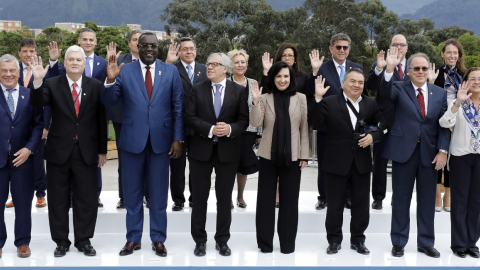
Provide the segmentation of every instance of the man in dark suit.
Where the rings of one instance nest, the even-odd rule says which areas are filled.
[[[43,155],[45,144],[45,140],[48,134],[48,131],[51,119],[51,108],[47,105],[43,111],[44,126],[42,136],[42,142],[38,144],[37,151],[33,157],[34,161],[35,174],[34,186],[37,199],[36,207],[41,208],[46,207],[46,195],[47,183]],[[33,61],[33,59],[36,55],[37,51],[37,47],[35,41],[30,38],[25,38],[20,42],[18,53],[22,61],[20,64],[20,75],[18,79],[19,85],[29,88],[33,82],[33,78],[30,67],[28,63]],[[59,75],[53,70],[49,70],[45,78],[53,77]],[[14,206],[13,200],[7,202],[6,207],[9,208]]]
[[[372,169],[372,164],[370,150],[370,144],[380,141],[383,131],[377,127],[381,124],[381,114],[374,100],[366,95],[362,95],[364,86],[364,78],[362,69],[353,68],[347,70],[343,82],[343,94],[325,97],[331,87],[325,86],[325,79],[320,76],[316,81],[316,100],[314,125],[325,123],[327,127],[327,136],[325,156],[321,165],[325,174],[325,185],[328,205],[325,223],[329,245],[326,254],[336,254],[340,249],[343,238],[342,231],[345,193],[349,185],[352,203],[350,228],[351,232],[351,248],[362,254],[370,254],[365,245],[365,237],[364,233],[369,223],[369,205],[370,173]]]
[[[110,55],[107,71],[108,77],[102,92],[102,101],[107,106],[115,105],[121,98],[123,102],[123,117],[120,144],[122,159],[122,181],[127,215],[126,219],[127,227],[127,242],[120,252],[120,256],[131,255],[133,251],[141,248],[141,241],[143,229],[143,207],[142,200],[144,192],[145,167],[148,171],[148,178],[150,190],[150,236],[155,254],[162,257],[167,256],[167,251],[165,247],[167,219],[166,209],[168,201],[168,179],[170,158],[178,158],[181,154],[184,137],[183,118],[184,107],[183,92],[180,76],[176,68],[157,59],[158,53],[158,40],[153,32],[145,32],[139,37],[138,46],[140,60],[129,64],[118,66],[116,59],[118,55]]]
[[[404,246],[408,243],[410,220],[410,204],[416,178],[417,210],[417,250],[431,257],[439,258],[440,254],[434,247],[435,236],[434,231],[435,206],[437,171],[445,166],[450,142],[450,130],[439,126],[439,120],[444,114],[447,109],[447,99],[445,90],[427,82],[430,63],[427,55],[419,53],[413,55],[407,60],[408,72],[411,80],[392,82],[392,76],[402,57],[398,52],[398,48],[394,47],[388,50],[387,65],[384,76],[381,82],[379,94],[391,100],[396,106],[395,122],[392,128],[383,154],[384,158],[392,160],[392,180],[393,198],[391,240],[393,245],[392,256],[400,257],[404,255]]]
[[[185,99],[186,101],[193,85],[208,80],[206,70],[206,66],[195,61],[197,49],[194,40],[188,37],[184,37],[179,40],[178,50],[176,50],[176,44],[171,44],[166,63],[174,64],[179,58],[182,59],[175,64],[181,76]],[[182,155],[180,158],[172,160],[170,166],[170,182],[171,196],[174,203],[172,207],[172,211],[179,211],[183,210],[185,199],[184,195],[185,185],[185,179],[186,157],[187,149],[190,138],[191,132],[189,128],[185,126],[185,146],[183,149]],[[189,206],[192,207],[192,188],[191,184],[192,180],[189,173],[189,187],[190,193],[189,202]]]
[[[345,72],[353,68],[363,69],[360,65],[346,60],[350,51],[351,40],[347,34],[341,33],[332,36],[329,49],[332,54],[332,59],[322,64],[319,69],[313,69],[313,76],[309,76],[307,91],[311,91],[306,95],[314,95],[314,87],[316,78],[320,75],[325,79],[325,87],[330,87],[329,91],[326,93],[326,97],[333,95],[342,95],[342,81],[344,80]],[[325,125],[313,126],[317,131],[317,154],[318,164],[323,164],[323,159],[326,148],[326,134],[327,130]],[[327,205],[327,195],[325,188],[325,176],[324,171],[319,165],[318,170],[318,189],[320,196],[318,197],[318,201],[315,207],[318,211],[324,209]],[[349,189],[347,188],[345,199],[345,208],[350,209],[351,203],[349,193]]]
[[[372,184],[372,196],[374,200],[372,204],[372,209],[381,210],[383,207],[382,202],[386,195],[387,179],[387,169],[388,159],[384,159],[382,155],[391,130],[395,121],[395,105],[391,100],[377,94],[375,99],[384,119],[384,137],[380,142],[374,145],[373,152],[374,160]],[[399,34],[392,37],[390,44],[390,48],[396,47],[401,55],[401,59],[393,74],[392,81],[405,81],[410,80],[405,56],[408,50],[407,38],[403,35]],[[385,52],[381,51],[377,56],[377,61],[373,64],[368,78],[366,83],[367,89],[378,93],[382,89],[379,89],[381,81],[384,75],[385,69],[387,64],[385,60]]]
[[[231,251],[227,244],[230,237],[231,211],[231,198],[237,170],[241,154],[239,135],[243,133],[248,126],[249,121],[248,117],[247,93],[245,87],[239,85],[226,79],[227,72],[231,73],[233,66],[232,62],[228,56],[222,53],[214,53],[207,58],[207,74],[208,80],[193,86],[186,102],[186,123],[193,133],[190,144],[189,155],[190,173],[196,176],[192,182],[193,204],[191,222],[191,232],[196,245],[194,252],[195,256],[205,256],[206,250],[207,234],[205,230],[207,211],[207,205],[211,184],[211,174],[214,167],[216,172],[215,189],[217,201],[217,230],[215,236],[216,248],[222,256],[231,256]]]
[[[29,257],[31,253],[29,246],[31,238],[31,210],[34,191],[34,158],[33,154],[37,152],[37,148],[41,141],[43,123],[42,108],[34,108],[29,104],[30,96],[30,91],[18,83],[20,71],[18,60],[13,55],[5,54],[0,59],[0,78],[2,93],[0,97],[0,103],[3,108],[0,112],[0,121],[1,125],[0,132],[0,202],[6,202],[10,183],[12,198],[15,204],[15,239],[14,243],[17,248],[17,255],[22,258]],[[0,257],[7,238],[7,234],[4,219],[4,206],[0,220]]]
[[[83,76],[96,79],[102,82],[104,82],[106,78],[106,59],[96,55],[94,52],[95,47],[97,43],[96,34],[94,31],[88,28],[84,28],[80,31],[80,35],[78,39],[78,43],[85,53],[86,57],[86,65],[83,74]],[[60,65],[58,65],[58,58],[61,54],[59,52],[55,57],[55,59],[50,58],[50,69],[58,66],[58,74],[65,74],[66,70],[64,66],[64,62]],[[100,199],[100,196],[102,188],[102,177],[101,170],[100,166],[97,170],[98,188],[98,193],[97,191],[98,199],[98,207],[103,207],[103,204]]]
[[[34,84],[31,88],[31,105],[37,107],[50,105],[52,109],[52,121],[44,156],[47,161],[47,175],[48,189],[55,192],[49,192],[49,202],[48,206],[50,229],[53,241],[58,245],[53,255],[57,257],[65,256],[71,244],[68,238],[69,230],[69,224],[70,192],[73,186],[73,207],[75,247],[89,257],[97,254],[90,242],[94,233],[98,209],[97,190],[97,167],[101,167],[106,163],[107,143],[106,112],[100,98],[102,82],[82,75],[86,64],[85,55],[81,47],[74,45],[65,52],[65,66],[66,74],[43,81],[48,68],[42,68],[41,59],[36,60],[33,67]]]

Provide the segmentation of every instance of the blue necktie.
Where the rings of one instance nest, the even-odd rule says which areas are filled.
[[[343,82],[345,74],[345,72],[342,65],[339,65],[340,70],[341,68],[340,75],[340,84],[343,88]]]
[[[193,77],[192,67],[189,65],[186,66],[188,71],[188,75],[192,84],[193,84],[194,76]]]
[[[221,94],[221,84],[214,84],[216,88],[216,91],[214,97],[214,107],[216,118],[218,119],[221,109],[222,105]],[[214,136],[214,141],[216,142],[218,141],[218,137],[216,136]]]
[[[9,93],[7,100],[7,103],[11,113],[11,117],[13,121],[15,114],[15,107],[14,100],[12,94],[12,92],[16,90],[17,89],[7,89],[7,90]]]
[[[86,57],[85,75],[88,77],[91,77],[92,76],[92,72],[91,71],[89,62],[90,62],[91,57]]]

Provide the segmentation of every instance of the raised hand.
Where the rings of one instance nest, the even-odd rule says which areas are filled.
[[[41,83],[46,75],[47,71],[48,73],[49,65],[48,65],[44,68],[42,64],[42,60],[40,56],[34,56],[33,59],[33,64],[32,62],[28,62],[28,64],[31,68],[33,76],[35,81],[39,81],[41,85]]]
[[[117,64],[117,59],[118,55],[113,54],[108,58],[107,65],[107,83],[113,83],[118,76],[120,72],[123,67],[124,63],[121,63],[119,67]]]
[[[385,51],[381,50],[383,51],[380,51],[377,55],[377,60],[376,64],[378,69],[382,69],[387,65],[387,61],[385,59]]]
[[[309,55],[311,63],[313,74],[316,76],[322,64],[323,64],[324,57],[323,55],[320,59],[319,55],[319,51],[317,50],[312,50],[312,51]]]
[[[433,63],[431,63],[429,69],[428,80],[430,83],[434,83],[438,76],[440,70],[437,70],[437,72],[435,72],[435,64]]]
[[[262,63],[264,71],[264,75],[267,76],[269,69],[272,67],[273,63],[273,59],[270,59],[270,54],[267,52],[265,52],[262,57]]]
[[[325,83],[325,78],[322,77],[322,75],[319,75],[315,81],[315,98],[318,99],[322,99],[326,92],[329,90],[330,86],[325,87],[324,85]]]
[[[61,55],[61,49],[58,49],[58,45],[57,42],[54,41],[50,43],[48,47],[49,53],[49,57],[51,61],[56,61]]]
[[[387,67],[386,72],[388,73],[390,73],[394,72],[395,68],[401,61],[401,55],[399,52],[397,47],[393,47],[388,50],[386,59]]]
[[[252,96],[254,105],[257,105],[260,99],[262,91],[262,88],[259,89],[258,83],[257,81],[253,81],[252,85],[250,87],[251,93],[252,91]]]
[[[107,59],[109,59],[111,55],[118,55],[117,56],[117,60],[120,55],[122,51],[119,51],[118,54],[117,54],[116,49],[117,44],[112,42],[110,43],[108,43],[110,44],[106,46],[107,54]]]
[[[468,83],[469,82],[463,82],[465,83],[459,85],[459,90],[458,88],[456,102],[458,104],[460,104],[462,103],[471,97],[472,93],[468,93],[470,86]]]
[[[178,59],[179,58],[179,54],[180,44],[178,44],[175,42],[176,43],[171,43],[168,47],[167,60],[166,58],[165,63],[171,64],[175,63]]]

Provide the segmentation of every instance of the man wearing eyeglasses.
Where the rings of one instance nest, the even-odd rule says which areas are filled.
[[[333,95],[343,95],[342,82],[345,76],[345,72],[353,68],[358,68],[363,71],[362,66],[347,60],[351,47],[351,40],[349,36],[343,33],[340,33],[332,36],[329,49],[332,54],[332,59],[322,64],[319,68],[312,71],[314,76],[310,76],[308,83],[309,87],[307,87],[308,95],[315,95],[314,90],[315,80],[320,74],[325,80],[325,87],[330,87],[325,97]],[[325,189],[325,175],[323,170],[320,165],[318,168],[318,182],[317,180],[319,194],[317,203],[314,207],[318,210],[321,210],[327,207],[327,195]],[[317,130],[317,152],[318,164],[322,164],[326,148],[326,127],[324,123],[322,125],[313,127]],[[345,208],[350,209],[351,205],[349,188],[348,187],[345,196]]]
[[[404,248],[408,241],[410,224],[410,207],[413,190],[416,182],[417,242],[417,250],[431,257],[437,258],[441,255],[434,247],[435,238],[434,231],[435,204],[437,177],[437,171],[446,165],[450,139],[450,129],[439,126],[439,120],[447,110],[447,99],[445,90],[427,82],[430,64],[428,56],[422,53],[413,54],[407,61],[408,73],[411,80],[393,82],[392,78],[395,70],[402,58],[397,47],[392,47],[387,53],[385,74],[381,82],[378,94],[394,103],[396,108],[395,120],[384,150],[383,157],[392,160],[392,182],[393,196],[391,236],[393,247],[391,252],[394,257],[402,257],[404,253]]]
[[[107,79],[102,90],[102,101],[107,107],[115,105],[121,99],[123,103],[123,116],[121,137],[119,142],[122,158],[122,178],[124,202],[127,213],[126,221],[127,229],[127,242],[120,252],[120,256],[129,255],[141,248],[141,241],[143,229],[143,205],[142,201],[144,193],[145,167],[148,172],[148,179],[150,191],[150,237],[155,254],[162,257],[167,256],[167,251],[165,247],[167,219],[166,210],[168,200],[169,170],[170,159],[180,157],[184,138],[183,117],[184,105],[183,88],[177,68],[157,60],[158,52],[158,40],[153,32],[145,32],[138,38],[139,61],[128,64],[117,65],[117,55],[113,54],[109,56],[107,67]]]
[[[383,158],[382,154],[385,148],[386,142],[395,121],[395,106],[391,101],[377,94],[375,99],[380,110],[384,118],[384,136],[381,141],[374,145],[373,150],[374,161],[372,183],[372,196],[373,198],[372,209],[379,210],[383,208],[382,202],[384,199],[386,194],[387,180],[387,169],[388,159]],[[392,37],[390,44],[390,48],[397,48],[400,56],[400,63],[396,66],[392,77],[392,81],[405,81],[410,80],[408,73],[407,62],[405,57],[408,50],[408,44],[407,39],[403,34],[399,34]],[[367,89],[377,92],[382,91],[379,87],[381,81],[384,76],[387,63],[385,59],[385,52],[381,51],[377,56],[377,61],[373,64],[368,78],[366,83]]]
[[[184,93],[185,100],[186,100],[191,91],[192,85],[208,80],[206,70],[207,70],[206,66],[195,61],[197,49],[194,40],[188,37],[184,37],[180,39],[180,43],[178,46],[174,43],[170,45],[166,63],[173,64],[176,66],[181,77]],[[185,187],[185,179],[186,157],[187,149],[191,136],[191,132],[189,128],[185,126],[185,142],[182,154],[179,158],[171,161],[170,166],[170,182],[171,196],[174,203],[172,207],[172,211],[179,211],[183,210],[185,201],[184,193]],[[191,180],[191,173],[189,176],[189,185],[190,195],[188,199],[190,208],[193,206]],[[174,64],[178,59],[179,57],[181,60]]]
[[[231,198],[237,170],[241,155],[240,142],[239,137],[248,126],[249,120],[246,88],[226,79],[227,73],[232,73],[233,64],[230,58],[222,53],[213,53],[207,59],[207,81],[193,85],[186,101],[185,122],[193,133],[190,144],[189,153],[189,159],[190,173],[196,177],[192,182],[193,204],[191,220],[191,233],[196,245],[194,251],[194,256],[206,256],[207,233],[205,229],[207,213],[207,203],[210,191],[212,170],[215,169],[216,176],[215,183],[215,192],[217,200],[217,222],[215,238],[216,248],[221,256],[231,256],[231,251],[227,244],[230,237],[231,211]]]

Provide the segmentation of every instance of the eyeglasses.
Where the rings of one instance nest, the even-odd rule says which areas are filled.
[[[413,69],[415,73],[416,72],[419,72],[420,70],[420,68],[423,72],[427,72],[428,71],[428,67],[424,66],[425,67],[414,67],[409,69]]]
[[[219,66],[223,66],[223,64],[216,62],[211,62],[206,64],[207,68],[208,68],[211,64],[213,68],[215,68]]]
[[[197,50],[197,49],[193,47],[187,48],[186,47],[181,49],[180,50],[180,51],[185,52],[189,52],[189,51],[193,52]]]
[[[289,59],[287,58],[294,58],[294,54],[283,54],[282,53],[281,58]]]
[[[408,46],[407,44],[403,43],[395,43],[391,44],[391,47],[401,47],[402,48]]]
[[[347,46],[343,46],[338,45],[334,46],[334,47],[339,51],[343,49],[345,51],[346,51],[351,47]]]
[[[145,50],[149,48],[153,49],[157,49],[158,47],[158,45],[156,44],[138,44],[139,47]]]

